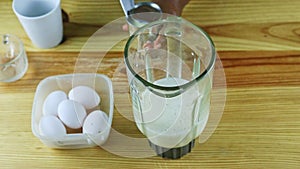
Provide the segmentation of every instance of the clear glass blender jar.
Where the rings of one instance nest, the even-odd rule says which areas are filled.
[[[153,147],[158,155],[168,158],[179,158],[191,151],[194,144],[194,139],[199,136],[205,127],[209,116],[210,108],[210,95],[212,87],[212,78],[214,66],[216,58],[216,53],[214,45],[208,34],[198,27],[180,17],[168,15],[159,20],[148,24],[140,28],[134,32],[127,42],[124,53],[127,73],[132,99],[134,119],[138,128],[148,139],[151,147]]]

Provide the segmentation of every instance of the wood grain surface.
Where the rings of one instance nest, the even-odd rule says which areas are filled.
[[[9,33],[17,35],[24,42],[29,61],[29,68],[25,75],[22,79],[12,83],[0,83],[0,168],[255,168],[300,168],[300,9],[300,1],[296,0],[281,1],[277,0],[191,0],[185,9],[182,16],[191,22],[203,28],[212,37],[223,64],[227,83],[227,96],[225,108],[222,118],[214,134],[203,144],[197,143],[191,153],[178,160],[166,160],[159,157],[135,158],[122,157],[98,147],[75,150],[56,150],[48,148],[37,138],[31,133],[31,110],[36,87],[41,80],[49,76],[61,74],[73,73],[81,51],[91,35],[107,24],[123,16],[122,10],[118,1],[90,0],[62,0],[61,4],[64,15],[64,42],[53,49],[39,49],[33,46],[18,21],[11,8],[12,0],[1,0],[0,5],[0,34]],[[117,131],[125,135],[138,138],[143,137],[133,122],[122,116],[118,107],[130,113],[132,108],[127,104],[128,98],[124,93],[127,89],[121,86],[127,83],[125,76],[115,80],[115,74],[123,60],[123,54],[124,40],[117,44],[106,54],[96,72],[104,74],[113,79],[115,99],[115,114],[112,127]],[[104,41],[100,44],[99,49],[106,48],[109,39],[121,37],[121,34],[103,34]],[[91,60],[100,53],[86,53]]]

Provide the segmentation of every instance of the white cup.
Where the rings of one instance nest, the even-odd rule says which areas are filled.
[[[51,48],[56,46],[62,41],[63,35],[63,28],[61,11],[60,4],[60,0],[13,0],[12,8],[26,32],[28,36],[31,40],[34,45],[39,48]]]

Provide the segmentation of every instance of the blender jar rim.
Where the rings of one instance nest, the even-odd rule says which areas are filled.
[[[214,66],[216,57],[216,53],[214,44],[212,40],[208,34],[201,28],[183,19],[183,18],[171,15],[169,16],[168,14],[168,18],[156,21],[149,23],[138,29],[131,35],[126,43],[124,51],[124,57],[125,63],[131,73],[132,73],[134,77],[141,81],[145,86],[160,90],[171,91],[186,89],[193,85],[205,77],[210,72],[211,72]],[[162,86],[151,83],[146,80],[137,74],[131,66],[128,57],[129,57],[128,53],[130,45],[135,38],[141,33],[145,30],[156,25],[158,25],[168,23],[178,23],[178,18],[180,18],[179,20],[181,24],[187,25],[192,28],[203,34],[203,35],[210,45],[210,47],[212,55],[211,55],[209,63],[205,70],[199,75],[195,78],[188,82],[184,84],[176,86]],[[170,16],[177,18],[177,20],[176,21],[167,19],[171,17]]]

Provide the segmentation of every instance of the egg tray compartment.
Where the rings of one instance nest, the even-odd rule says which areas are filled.
[[[70,74],[60,75],[48,77],[44,79],[38,84],[34,98],[32,110],[32,131],[34,135],[38,138],[47,146],[51,148],[64,149],[74,149],[91,147],[98,146],[102,145],[107,139],[109,135],[111,127],[113,116],[113,107],[114,103],[112,83],[110,79],[106,76],[101,74],[85,73],[80,73],[78,74]],[[99,94],[101,98],[100,109],[105,112],[108,116],[107,128],[103,131],[95,135],[91,135],[82,133],[74,133],[68,134],[61,138],[53,138],[47,137],[41,134],[39,130],[39,123],[40,119],[43,115],[42,111],[44,101],[48,95],[52,92],[56,90],[61,90],[67,93],[73,88],[82,85],[87,86],[92,88]]]

